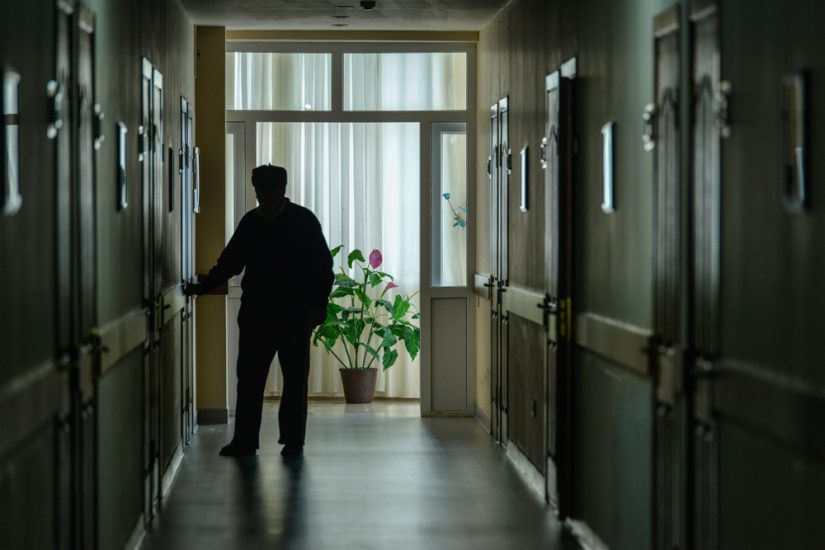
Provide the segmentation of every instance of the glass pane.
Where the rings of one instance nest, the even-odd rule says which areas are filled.
[[[467,56],[465,52],[443,53],[364,53],[344,55],[344,93],[343,104],[345,110],[356,111],[395,110],[401,111],[464,110],[467,104]]]
[[[232,110],[283,110],[298,111],[331,109],[331,53],[277,53],[235,52],[226,54],[226,108]]]
[[[432,282],[433,286],[449,286],[454,287],[467,286],[467,253],[466,249],[468,213],[467,192],[467,145],[466,126],[462,124],[435,124],[434,129],[433,152],[433,213]]]

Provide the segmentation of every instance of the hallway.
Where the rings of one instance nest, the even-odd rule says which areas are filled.
[[[357,549],[550,549],[577,548],[538,496],[525,485],[518,473],[477,422],[470,418],[420,418],[418,402],[379,401],[370,405],[350,405],[329,401],[312,401],[310,407],[306,456],[286,461],[277,452],[277,403],[266,403],[260,450],[256,457],[229,460],[216,454],[231,434],[232,425],[201,427],[185,456],[157,526],[147,536],[145,550],[181,550],[214,548]]]

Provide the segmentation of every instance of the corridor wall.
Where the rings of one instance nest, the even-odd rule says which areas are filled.
[[[0,19],[0,67],[20,73],[20,187],[23,205],[15,215],[0,216],[0,300],[0,425],[0,514],[5,548],[117,548],[137,541],[157,505],[161,480],[175,450],[186,442],[179,411],[186,405],[180,391],[167,391],[178,383],[184,359],[179,342],[164,364],[167,394],[149,395],[146,355],[151,347],[149,321],[158,313],[145,296],[144,216],[150,208],[158,207],[158,224],[166,230],[160,270],[179,286],[181,187],[179,166],[181,97],[194,101],[194,27],[178,0],[86,0],[84,8],[77,2],[36,0],[4,2]],[[142,58],[149,60],[164,76],[162,144],[165,170],[157,205],[146,204],[141,161],[141,80]],[[63,310],[57,295],[74,285],[78,269],[73,258],[67,271],[60,268],[61,245],[82,237],[61,235],[65,227],[71,228],[84,216],[92,225],[94,297],[89,298],[87,315],[94,320],[94,329],[66,344],[58,334],[76,332],[72,316]],[[87,100],[98,104],[103,117],[93,126],[98,147],[88,160],[73,146],[66,149],[68,165],[58,163],[62,139],[79,131],[77,145],[84,139],[84,120],[95,113],[85,107]],[[72,79],[80,79],[72,60],[79,34],[93,34],[92,90],[77,93]],[[162,414],[167,437],[153,489],[148,489],[147,464],[151,461],[147,425],[151,414]],[[78,176],[74,166],[91,161],[91,209],[72,209]],[[125,126],[125,197],[118,193],[118,122]],[[47,96],[47,83],[67,71],[62,105]],[[65,123],[51,140],[46,132],[58,117]],[[79,385],[89,389],[81,401],[76,396]]]
[[[702,209],[689,203],[694,183],[693,105],[697,87],[691,80],[692,21],[715,2],[656,0],[585,0],[580,2],[516,0],[481,31],[478,52],[477,281],[490,274],[490,185],[483,162],[490,156],[489,107],[506,96],[510,116],[509,287],[544,295],[544,177],[539,150],[546,131],[545,77],[575,57],[573,88],[573,258],[571,403],[568,413],[572,461],[558,482],[573,485],[563,516],[571,528],[591,534],[612,548],[657,548],[664,536],[687,548],[745,548],[778,546],[791,539],[799,547],[815,545],[825,514],[813,495],[822,490],[825,473],[820,425],[823,419],[821,335],[825,329],[823,279],[823,209],[815,196],[803,211],[791,211],[783,202],[781,83],[786,75],[805,74],[809,152],[821,143],[825,113],[815,98],[825,69],[814,22],[822,19],[822,8],[806,3],[720,1],[721,78],[730,82],[731,137],[721,138],[721,266],[719,320],[720,353],[699,363],[689,343],[702,323],[693,307],[691,232]],[[683,195],[680,236],[683,279],[678,290],[686,349],[676,372],[676,470],[672,502],[664,503],[657,489],[657,443],[655,395],[665,368],[652,352],[665,343],[655,332],[655,152],[644,151],[645,105],[654,102],[654,19],[671,8],[680,47],[678,104],[680,160],[676,166]],[[506,446],[527,458],[537,474],[544,475],[542,404],[549,407],[540,382],[547,380],[541,349],[531,358],[502,352],[510,400],[504,402],[511,425]],[[477,414],[484,425],[495,414],[491,384],[490,302],[480,292],[477,301]],[[614,212],[603,211],[603,125],[613,122]],[[712,428],[697,420],[702,380],[713,377]],[[529,146],[527,212],[519,208],[521,169],[517,153]],[[511,315],[505,322],[512,347],[525,322]],[[821,157],[807,159],[811,186],[823,169]],[[769,520],[773,526],[768,544],[758,526]],[[712,375],[697,373],[696,364],[712,369]]]

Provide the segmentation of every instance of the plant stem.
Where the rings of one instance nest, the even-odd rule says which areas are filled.
[[[344,368],[348,368],[347,366],[338,355],[334,352],[332,348],[326,345],[326,343],[324,344],[327,350],[328,351],[333,355]]]
[[[340,326],[339,325],[338,329],[343,341],[344,345],[344,350],[346,354],[349,364],[350,365],[345,365],[345,368],[353,368],[352,358],[350,355],[345,335],[341,332]]]
[[[362,288],[362,292],[364,297],[366,297],[366,293],[368,276],[368,272],[367,268],[362,267],[362,272],[364,280]],[[361,312],[359,322],[363,323],[364,314],[366,305],[363,301],[362,297]],[[363,363],[366,363],[366,357],[368,353],[365,348],[364,354],[364,358]],[[358,360],[358,351],[356,347],[356,365]],[[360,333],[358,337],[360,344]],[[369,338],[366,343],[367,345],[369,342]]]

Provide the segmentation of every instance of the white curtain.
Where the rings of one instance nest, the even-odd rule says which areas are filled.
[[[419,124],[413,123],[258,123],[257,128],[257,164],[271,163],[284,166],[288,172],[287,196],[293,201],[309,208],[318,216],[330,247],[343,245],[345,253],[357,247],[367,256],[374,247],[382,251],[384,262],[382,270],[393,275],[399,288],[389,292],[411,294],[420,289],[419,214]],[[420,394],[420,376],[419,359],[411,361],[405,351],[399,350],[399,358],[394,366],[378,375],[376,396],[418,398]],[[342,393],[337,361],[320,346],[311,350],[310,395],[338,395]],[[280,370],[276,358],[267,385],[269,394],[279,395],[282,385]],[[346,256],[337,257],[336,270],[345,265]]]
[[[419,123],[257,123],[256,159],[258,164],[270,163],[285,166],[289,175],[287,194],[291,200],[311,209],[319,218],[330,247],[343,245],[346,252],[359,247],[366,257],[373,248],[381,249],[384,259],[383,270],[395,276],[399,288],[391,292],[409,294],[421,289],[419,252],[420,130]],[[373,53],[344,55],[342,104],[347,111],[466,109],[466,53]],[[226,54],[227,109],[293,110],[331,110],[331,54],[237,52]],[[377,396],[416,398],[420,397],[420,360],[411,361],[405,350],[400,349],[396,365],[378,375]],[[311,349],[310,394],[317,396],[342,395],[337,361],[321,347]],[[466,255],[463,237],[453,236],[442,251],[452,258]],[[276,358],[267,385],[269,395],[279,395],[283,383]],[[461,181],[464,167],[444,163],[452,182]],[[465,155],[464,144],[453,144],[453,151]],[[456,189],[456,201],[464,201],[464,191]],[[337,259],[340,268],[346,256]],[[465,279],[463,274],[454,274],[454,278]]]

